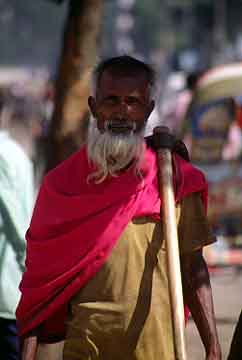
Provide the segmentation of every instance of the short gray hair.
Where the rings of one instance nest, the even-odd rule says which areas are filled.
[[[142,61],[130,56],[126,55],[121,55],[123,56],[112,57],[104,60],[99,63],[96,67],[93,72],[92,85],[92,94],[95,95],[98,86],[101,78],[105,70],[109,70],[118,75],[127,75],[132,76],[141,74],[145,75],[150,86],[150,93],[153,95],[156,79],[156,74],[153,68],[148,64]]]

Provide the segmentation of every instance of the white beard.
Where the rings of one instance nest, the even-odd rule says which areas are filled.
[[[144,154],[144,138],[143,131],[136,133],[114,135],[108,131],[101,133],[97,127],[97,120],[91,115],[89,126],[87,140],[87,145],[88,159],[96,165],[97,169],[98,170],[88,176],[88,181],[92,180],[96,183],[102,183],[109,175],[113,176],[117,176],[120,170],[124,169],[130,165],[134,160],[135,164],[134,168],[137,175],[141,175],[140,168]]]

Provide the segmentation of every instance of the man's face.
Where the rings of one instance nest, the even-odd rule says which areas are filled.
[[[100,132],[107,130],[114,134],[129,134],[131,131],[138,132],[142,130],[148,118],[154,107],[154,102],[150,98],[150,87],[145,75],[145,74],[130,75],[126,76],[117,74],[107,69],[103,73],[99,82],[96,93],[96,97],[89,97],[89,104],[92,114],[97,120],[97,126]]]

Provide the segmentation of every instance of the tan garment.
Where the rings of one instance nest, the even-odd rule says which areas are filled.
[[[107,261],[95,276],[72,300],[70,304],[70,316],[67,326],[67,335],[64,347],[64,360],[162,360],[174,360],[170,306],[168,292],[168,286],[166,270],[166,257],[165,246],[161,236],[161,225],[146,218],[140,218],[129,223]],[[181,207],[177,208],[178,228],[181,253],[186,253],[203,247],[213,241],[202,206],[199,194],[192,194],[182,201]]]
[[[37,360],[70,360],[74,359],[85,360],[119,360],[173,360],[174,356],[171,326],[171,319],[166,270],[165,246],[161,236],[161,226],[147,218],[139,218],[129,224],[114,248],[112,253],[102,268],[88,284],[72,299],[70,306],[70,317],[67,327],[67,338],[65,342],[63,358],[63,342],[52,344],[41,344],[38,348]],[[199,194],[193,194],[185,198],[177,210],[178,231],[181,253],[188,253],[215,241],[211,235],[201,202]]]
[[[63,358],[63,350],[64,342],[62,341],[57,343],[51,344],[39,344],[37,349],[36,360],[62,360]]]

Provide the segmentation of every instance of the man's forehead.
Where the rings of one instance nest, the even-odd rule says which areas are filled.
[[[146,91],[150,88],[146,73],[141,72],[133,73],[129,73],[114,71],[107,69],[102,74],[99,80],[98,88],[97,89],[102,92],[110,91],[115,90],[120,91],[123,89],[128,89],[132,91],[138,90],[145,91]]]

